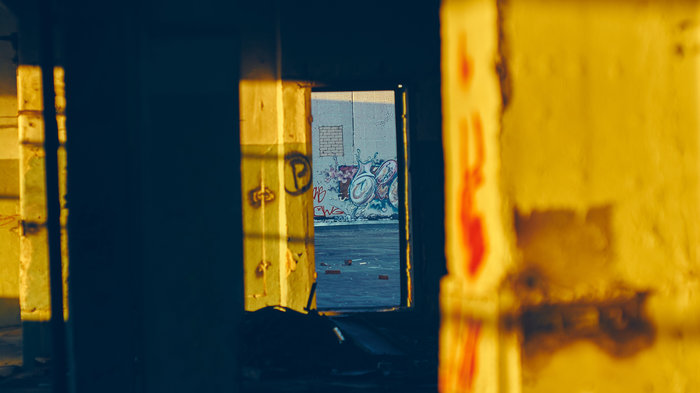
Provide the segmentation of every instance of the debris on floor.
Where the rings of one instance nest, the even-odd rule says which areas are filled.
[[[413,321],[396,323],[390,327],[383,324],[379,327],[373,322],[354,315],[325,316],[311,310],[306,314],[282,307],[267,307],[253,312],[247,312],[242,329],[242,374],[246,392],[300,392],[305,391],[361,392],[433,392],[437,390],[436,381],[437,361],[436,338],[416,328]]]

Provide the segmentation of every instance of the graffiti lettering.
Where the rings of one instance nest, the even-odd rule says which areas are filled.
[[[248,199],[251,206],[255,208],[261,207],[263,203],[268,203],[274,201],[275,195],[273,191],[266,187],[264,189],[260,186],[248,192]]]
[[[330,210],[325,208],[324,206],[314,206],[314,216],[317,217],[326,217],[334,215],[343,215],[346,213],[345,212],[338,208],[334,206],[332,206]]]
[[[313,198],[315,202],[320,203],[324,201],[327,192],[322,185],[317,187],[313,187]]]
[[[310,161],[308,157],[298,152],[293,152],[285,155],[285,179],[287,179],[285,187],[286,192],[295,196],[302,194],[311,188],[312,184],[312,173]]]
[[[482,266],[487,247],[484,232],[483,217],[479,215],[475,205],[475,195],[483,182],[484,149],[483,130],[481,119],[478,113],[473,113],[472,118],[473,132],[475,141],[474,152],[475,150],[474,165],[465,171],[461,195],[462,199],[460,217],[464,243],[469,253],[467,265],[467,273],[469,277],[474,277]],[[462,151],[469,152],[468,138],[469,134],[469,123],[464,119],[460,124],[463,137]]]

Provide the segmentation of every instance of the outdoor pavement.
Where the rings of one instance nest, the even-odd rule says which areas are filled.
[[[383,224],[367,224],[324,226],[315,226],[315,252],[316,270],[318,275],[316,296],[318,309],[376,308],[398,306],[400,302],[400,278],[399,233],[398,222]],[[339,271],[339,274],[328,274],[327,271]],[[345,264],[346,259],[352,261],[350,265]],[[381,275],[389,279],[379,279]]]

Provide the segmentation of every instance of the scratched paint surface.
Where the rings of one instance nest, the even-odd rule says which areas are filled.
[[[483,128],[479,114],[475,112],[472,116],[470,125],[465,117],[460,120],[460,127],[463,151],[468,152],[470,148],[470,138],[473,142],[475,154],[473,166],[467,168],[464,173],[460,208],[461,228],[464,238],[464,246],[468,253],[468,260],[464,262],[468,277],[475,277],[483,263],[486,251],[486,242],[483,218],[477,209],[475,201],[475,194],[484,181],[483,176],[484,153]],[[466,156],[464,160],[469,161],[470,156]]]

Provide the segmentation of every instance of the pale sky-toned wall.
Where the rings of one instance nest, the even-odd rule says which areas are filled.
[[[374,171],[380,162],[397,159],[396,147],[395,108],[394,91],[346,91],[344,92],[312,92],[312,139],[315,195],[314,210],[316,217],[323,216],[325,220],[342,221],[365,221],[380,218],[391,218],[397,214],[397,210],[387,201],[377,198],[359,206],[340,194],[339,181],[352,182],[352,174],[347,174],[340,180],[327,175],[342,166],[358,167],[358,159],[363,162],[375,160]],[[320,126],[342,126],[343,154],[335,156],[321,156],[321,150],[323,143],[320,139]]]

